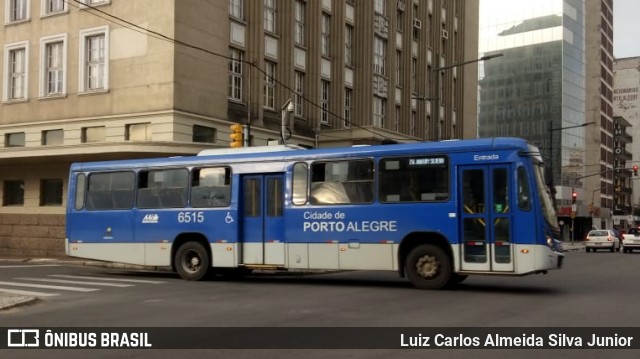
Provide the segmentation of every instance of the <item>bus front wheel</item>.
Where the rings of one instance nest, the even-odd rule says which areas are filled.
[[[452,277],[452,263],[450,258],[441,247],[433,245],[426,244],[415,247],[411,250],[406,258],[405,267],[405,272],[408,278],[415,287],[421,289],[440,289],[446,286],[450,281]]]
[[[199,280],[205,277],[210,267],[210,262],[208,254],[203,245],[197,242],[187,242],[180,246],[176,253],[174,263],[175,261],[176,270],[180,277],[186,280]]]

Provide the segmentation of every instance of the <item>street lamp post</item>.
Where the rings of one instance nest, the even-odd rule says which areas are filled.
[[[550,178],[549,176],[551,190],[553,195],[553,203],[555,208],[555,191],[553,177],[553,147],[552,136],[554,131],[562,131],[562,130],[575,128],[588,126],[597,123],[595,122],[589,122],[578,125],[564,127],[554,128],[552,127],[552,123],[550,120],[549,125],[549,166]]]
[[[440,83],[441,72],[450,69],[482,61],[486,61],[495,58],[503,56],[503,53],[496,53],[498,54],[486,55],[481,57],[477,59],[470,60],[455,64],[444,66],[442,66],[432,70],[432,73],[437,74],[436,79],[436,97],[415,96],[411,98],[426,101],[435,101],[436,106],[432,106],[432,110],[435,108],[437,112],[437,116],[438,120],[437,124],[438,128],[438,132],[437,139],[441,141],[442,131],[442,121],[440,118],[440,102],[441,98]]]

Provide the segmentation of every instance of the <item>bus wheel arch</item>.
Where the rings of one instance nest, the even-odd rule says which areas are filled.
[[[439,289],[449,285],[454,276],[453,269],[453,259],[451,247],[446,239],[442,236],[436,233],[417,233],[409,236],[403,240],[398,253],[398,269],[401,276],[406,276],[414,286],[420,289]]]
[[[174,241],[172,248],[172,268],[179,274],[181,278],[188,280],[200,280],[206,277],[212,266],[212,257],[209,243],[203,235],[199,233],[182,233]]]

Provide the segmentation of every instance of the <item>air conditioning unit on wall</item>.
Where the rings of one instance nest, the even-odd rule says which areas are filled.
[[[447,39],[448,39],[448,31],[443,29],[442,32],[442,38]]]
[[[415,19],[414,17],[413,22],[413,27],[417,29],[421,29],[421,21],[419,19]]]

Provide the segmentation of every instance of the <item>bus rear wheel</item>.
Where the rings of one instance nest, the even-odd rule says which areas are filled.
[[[175,255],[174,261],[177,273],[185,280],[200,280],[205,277],[210,267],[210,261],[209,256],[203,245],[197,242],[187,242],[180,246]]]
[[[452,277],[452,263],[450,258],[441,247],[433,245],[426,244],[415,247],[411,250],[408,255],[405,262],[405,272],[410,281],[416,288],[423,289],[440,289],[448,285]]]

